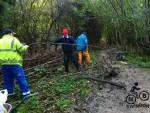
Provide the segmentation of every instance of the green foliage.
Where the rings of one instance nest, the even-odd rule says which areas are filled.
[[[81,81],[77,82],[75,87],[77,88],[77,92],[81,93],[80,94],[79,99],[80,97],[80,100],[84,101],[85,97],[87,97],[91,91],[88,87],[87,89],[87,83],[89,83],[85,80],[79,80]],[[82,86],[82,87],[81,88],[81,86]]]
[[[127,57],[127,59],[129,62],[134,64],[142,68],[149,68],[150,70],[150,58],[146,56],[141,56],[136,53],[137,54],[129,53]]]
[[[64,74],[64,66],[60,66],[62,67],[57,68],[57,70],[56,74],[59,76]]]
[[[0,30],[1,30],[7,27],[11,27],[17,32],[17,36],[22,38],[26,43],[30,43],[38,41],[46,41],[55,36],[56,34],[61,33],[62,27],[68,27],[72,35],[77,36],[79,31],[83,30],[88,33],[90,42],[99,43],[100,37],[107,41],[109,44],[120,45],[125,48],[128,46],[136,46],[135,40],[140,39],[145,40],[149,40],[150,35],[149,24],[149,9],[150,7],[147,1],[139,0],[80,0],[72,0],[74,3],[67,2],[70,0],[64,1],[64,4],[61,4],[61,1],[57,0],[25,0],[21,1],[9,0],[1,0],[0,3],[2,15],[0,18],[0,23],[1,25]]]
[[[95,53],[90,50],[90,58],[91,62],[94,62],[96,58]]]
[[[37,67],[33,70],[36,72],[40,74],[43,74],[47,72],[47,69],[45,67],[41,66]]]
[[[67,98],[63,98],[59,99],[56,103],[56,107],[59,111],[63,112],[65,109],[66,108],[70,105],[71,105],[71,101]]]
[[[65,110],[67,110],[68,107],[74,102],[72,98],[75,98],[71,95],[77,92],[80,92],[79,98],[81,98],[81,100],[84,100],[87,95],[88,95],[90,90],[89,89],[87,85],[87,81],[80,81],[76,83],[75,81],[75,83],[73,82],[74,78],[73,75],[69,74],[71,75],[67,75],[69,76],[65,79],[54,80],[52,83],[51,81],[49,86],[51,90],[51,94],[55,96],[54,102],[56,109],[62,112]]]
[[[72,73],[71,73],[66,77],[65,78],[62,72],[63,68],[61,67],[59,67],[55,73],[53,74],[55,75],[48,75],[52,77],[50,78],[46,77],[48,76],[39,79],[39,77],[36,77],[37,81],[36,83],[31,83],[31,88],[35,91],[39,93],[38,97],[34,100],[32,100],[28,101],[28,105],[26,105],[22,104],[22,105],[17,111],[27,112],[28,109],[32,109],[32,112],[36,112],[39,113],[45,111],[50,112],[58,112],[65,113],[69,110],[72,105],[76,104],[76,102],[80,102],[79,103],[85,100],[85,99],[89,94],[91,90],[90,89],[86,80],[77,81],[77,82],[74,81],[75,77],[76,76]],[[39,112],[36,109],[36,107],[34,110],[34,106],[38,103],[38,107]],[[78,94],[77,96],[75,95]]]
[[[54,87],[56,94],[57,95],[66,94],[72,91],[73,89],[72,81],[68,80],[61,80],[56,82]]]
[[[11,0],[0,0],[0,15],[1,13],[0,20],[0,31],[4,30],[2,29],[6,27],[10,27],[10,25],[11,21],[9,17],[10,17],[12,11],[11,10],[13,6],[12,2],[13,3],[15,2],[12,1],[11,3]]]
[[[31,113],[35,113],[34,109],[35,110],[36,110],[37,113],[40,113],[40,107],[39,109],[40,105],[39,107],[40,103],[37,97],[31,97],[31,98],[27,100],[21,105],[17,108],[16,113],[28,113],[26,112]]]

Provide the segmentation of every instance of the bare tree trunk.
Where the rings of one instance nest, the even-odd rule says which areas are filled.
[[[148,8],[148,10],[145,14],[146,18],[145,23],[147,28],[146,29],[147,31],[146,42],[150,43],[150,10],[149,12],[150,8],[150,0],[145,0],[145,6],[147,10]]]

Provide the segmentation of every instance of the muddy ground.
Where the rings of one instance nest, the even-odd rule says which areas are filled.
[[[126,99],[126,98],[128,95],[132,86],[133,86],[135,82],[137,82],[139,83],[138,87],[139,87],[142,89],[137,92],[141,92],[143,90],[148,92],[149,94],[150,92],[150,71],[148,70],[141,69],[131,65],[119,65],[120,69],[120,73],[118,76],[111,78],[111,82],[112,81],[125,84],[127,89],[127,90],[120,89],[114,86],[107,85],[106,84],[102,90],[98,90],[96,87],[95,90],[87,100],[86,105],[85,105],[88,110],[89,113],[150,113],[150,99],[146,100],[147,101],[142,101],[139,99],[136,100],[135,104],[137,105],[141,103],[142,104],[143,104],[147,103],[149,106],[149,108],[140,107],[128,108],[127,106],[132,104],[127,104]]]

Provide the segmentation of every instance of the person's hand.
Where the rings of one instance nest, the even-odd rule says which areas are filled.
[[[57,46],[55,46],[55,52],[57,52]]]
[[[29,48],[29,46],[27,45],[25,45],[25,48]]]
[[[47,46],[52,46],[53,44],[50,40],[47,44]]]

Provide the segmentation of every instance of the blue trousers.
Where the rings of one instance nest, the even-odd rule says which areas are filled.
[[[13,92],[14,82],[14,80],[15,78],[19,86],[20,90],[23,96],[24,95],[29,94],[30,92],[30,90],[27,83],[24,72],[22,67],[18,65],[3,65],[2,68],[3,74],[4,84],[4,88],[8,90],[8,94],[12,94]]]

